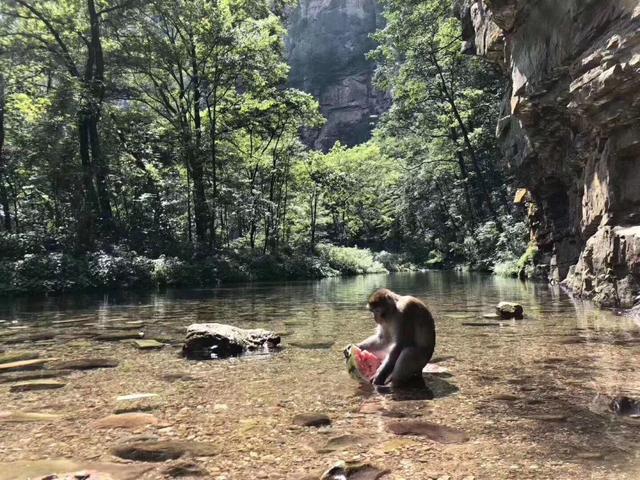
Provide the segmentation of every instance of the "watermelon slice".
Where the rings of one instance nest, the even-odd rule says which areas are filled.
[[[371,383],[371,382],[382,362],[383,361],[372,353],[366,350],[362,350],[355,345],[351,345],[347,350],[346,363],[349,374],[355,379],[363,383]]]

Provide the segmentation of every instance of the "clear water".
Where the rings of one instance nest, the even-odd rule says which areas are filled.
[[[52,422],[6,423],[0,418],[0,479],[25,478],[52,466],[24,462],[51,459],[109,463],[122,462],[109,452],[115,444],[140,435],[215,443],[220,454],[193,460],[215,478],[301,478],[328,469],[335,461],[355,459],[391,470],[387,478],[552,478],[640,479],[638,448],[640,422],[612,415],[607,404],[616,395],[640,396],[640,374],[636,367],[640,352],[640,330],[634,321],[571,298],[556,287],[495,277],[453,272],[427,272],[290,283],[258,284],[208,290],[175,291],[153,294],[128,293],[4,301],[0,303],[0,350],[36,350],[45,358],[109,357],[120,360],[117,368],[71,373],[60,378],[67,386],[56,390],[10,393],[11,382],[0,383],[0,410],[59,414],[61,419]],[[342,348],[369,335],[375,325],[364,307],[367,296],[378,286],[425,299],[436,315],[438,333],[437,358],[448,374],[426,377],[426,390],[382,395],[361,388],[345,373]],[[221,322],[248,328],[265,327],[283,334],[284,348],[281,353],[210,362],[188,362],[178,355],[185,327],[191,323]],[[156,416],[161,424],[131,429],[97,430],[92,423],[123,408],[117,397],[135,393],[156,393],[159,397],[130,409],[142,408]],[[428,421],[465,431],[471,440],[462,444],[439,443],[420,436],[395,436],[386,426],[399,418]],[[128,340],[111,342],[97,341],[95,336],[112,331],[138,331],[168,344],[162,351],[137,351]],[[484,327],[477,323],[499,323],[483,318],[501,299],[522,303],[527,318]],[[291,419],[296,413],[323,412],[332,418],[331,428],[314,429],[295,426]],[[150,464],[150,471],[140,478],[159,478],[164,465]]]

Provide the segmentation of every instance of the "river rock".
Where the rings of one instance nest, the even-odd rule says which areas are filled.
[[[38,359],[24,360],[0,364],[0,373],[15,371],[25,370],[36,369],[42,368],[46,363],[57,359]]]
[[[296,347],[296,348],[312,350],[317,349],[328,349],[332,347],[335,343],[335,341],[330,339],[325,340],[319,339],[321,340],[310,340],[306,341],[304,340],[292,341],[288,342],[290,346]]]
[[[9,344],[13,344],[28,343],[45,340],[49,340],[54,338],[58,333],[54,331],[41,331],[28,334],[14,336],[8,337],[2,339],[2,343]]]
[[[143,413],[124,413],[122,414],[116,414],[105,417],[94,422],[92,427],[102,429],[113,429],[117,428],[130,429],[134,429],[152,425],[156,425],[160,422],[154,415]]]
[[[165,344],[152,339],[144,339],[142,340],[134,340],[134,344],[138,349],[143,350],[148,350],[164,348]]]
[[[36,380],[32,380],[28,381],[18,382],[10,386],[9,390],[12,392],[23,392],[32,391],[47,390],[58,389],[63,387],[67,384],[53,380],[41,379]]]
[[[139,339],[144,336],[144,332],[118,331],[113,332],[104,333],[96,335],[95,339],[99,341],[115,341],[126,340]]]
[[[398,421],[390,422],[386,425],[389,430],[397,435],[414,435],[426,437],[438,443],[451,444],[460,444],[469,441],[468,435],[464,432],[460,430],[436,424],[431,422],[416,420],[410,421]]]
[[[506,302],[504,301],[499,303],[496,307],[496,312],[504,319],[512,319],[510,318],[520,319],[524,318],[524,310],[521,304],[510,302]]]
[[[0,354],[0,364],[10,363],[18,361],[30,360],[39,358],[39,352],[23,351],[11,351],[4,353]]]
[[[32,412],[12,411],[0,411],[0,423],[18,423],[41,422],[51,422],[56,421],[62,418],[60,415],[54,414]]]
[[[318,427],[327,426],[331,425],[331,419],[327,415],[323,414],[315,414],[298,414],[293,418],[293,422],[295,425],[307,427]]]
[[[18,382],[30,380],[42,379],[55,378],[67,375],[72,372],[68,370],[54,370],[44,369],[42,370],[32,370],[11,372],[0,374],[0,383]]]
[[[321,480],[377,480],[390,473],[390,470],[383,470],[372,465],[354,462],[346,462],[340,461],[328,470],[321,476]]]
[[[107,358],[80,358],[77,359],[58,361],[51,364],[50,368],[65,370],[86,370],[104,368],[116,368],[119,364],[118,360]]]
[[[280,342],[280,337],[273,332],[261,329],[242,329],[228,325],[213,323],[208,324],[194,324],[188,327],[186,337],[182,351],[183,355],[190,359],[205,360],[215,358],[224,358],[241,355],[246,352],[276,348]]]
[[[161,473],[166,476],[174,478],[185,477],[198,477],[209,476],[209,472],[202,467],[191,461],[183,461],[181,460],[168,465],[162,469]]]
[[[215,456],[219,451],[214,444],[189,441],[169,440],[144,440],[142,441],[131,441],[118,445],[112,449],[112,453],[116,456],[125,459],[138,461],[157,462],[163,462],[169,460],[177,459],[188,453],[197,457]]]
[[[324,447],[318,449],[318,453],[329,453],[355,446],[367,446],[373,442],[373,438],[359,435],[347,434],[335,436],[328,439]]]
[[[47,459],[45,460],[29,460],[4,463],[0,462],[0,480],[23,480],[27,479],[38,480],[138,480],[152,468],[146,465],[125,465],[109,463],[84,462],[67,459]]]

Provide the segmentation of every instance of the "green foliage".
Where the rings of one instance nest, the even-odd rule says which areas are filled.
[[[371,251],[367,249],[363,249],[344,247],[339,247],[328,244],[320,244],[315,248],[319,257],[327,261],[331,268],[348,275],[355,275],[371,273],[387,273],[387,271],[381,263],[375,259]]]

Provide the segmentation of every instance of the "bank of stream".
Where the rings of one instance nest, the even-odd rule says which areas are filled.
[[[637,445],[640,435],[640,420],[613,415],[608,404],[617,394],[640,398],[640,374],[634,365],[640,350],[640,330],[632,320],[593,307],[547,285],[460,272],[428,272],[326,279],[312,282],[257,284],[210,290],[171,291],[163,294],[56,297],[37,301],[24,299],[0,303],[0,357],[18,353],[36,369],[0,372],[0,480],[35,478],[56,472],[87,470],[106,472],[114,478],[157,478],[187,474],[219,479],[289,479],[314,478],[339,460],[354,460],[388,470],[387,479],[431,478],[466,479],[637,479],[640,475]],[[374,324],[364,306],[368,293],[381,286],[425,299],[436,313],[438,333],[436,358],[439,374],[426,376],[426,389],[408,394],[380,395],[360,387],[345,371],[342,348],[368,335]],[[266,328],[282,334],[284,348],[280,353],[220,361],[192,362],[178,356],[187,324],[217,322],[248,328]],[[500,300],[515,300],[525,307],[526,319],[501,321],[484,318]],[[442,427],[441,435],[398,435],[393,423],[428,421]],[[318,427],[299,426],[293,417],[310,413],[327,415],[332,424]],[[161,348],[138,348],[133,337],[143,332],[145,338],[165,345]],[[156,442],[156,453],[139,453],[135,446]],[[77,364],[78,359],[102,360],[98,365]]]

